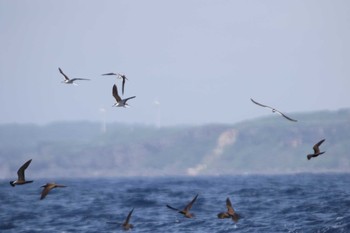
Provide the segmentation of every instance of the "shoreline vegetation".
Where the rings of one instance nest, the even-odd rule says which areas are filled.
[[[207,176],[259,174],[268,174],[321,173],[327,172],[336,173],[345,173],[350,171],[350,108],[333,111],[325,111],[291,114],[299,121],[296,123],[287,121],[272,114],[266,117],[249,120],[234,124],[209,124],[197,126],[172,126],[159,128],[152,126],[134,124],[108,123],[104,126],[97,122],[56,122],[45,125],[25,124],[0,124],[0,178],[6,178],[15,177],[19,165],[29,159],[33,159],[31,169],[27,171],[28,178],[41,178],[60,177],[64,178],[87,177],[118,177]],[[312,146],[323,137],[327,140],[321,146],[327,153],[308,161],[306,155],[312,151]]]

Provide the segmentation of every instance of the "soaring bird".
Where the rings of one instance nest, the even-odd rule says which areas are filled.
[[[15,185],[21,185],[29,183],[30,183],[34,182],[32,180],[30,181],[25,180],[25,171],[31,162],[33,160],[31,159],[29,160],[21,166],[17,172],[18,177],[17,180],[13,181],[10,181],[11,186],[15,187]]]
[[[291,118],[281,112],[274,108],[266,105],[264,105],[255,101],[251,98],[251,101],[256,104],[262,107],[266,107],[272,110],[273,113],[275,113],[275,112],[279,114],[289,120],[295,122],[297,122],[297,120]]]
[[[133,225],[129,223],[130,221],[131,216],[134,210],[134,207],[129,213],[126,218],[124,222],[123,223],[117,222],[108,222],[106,223],[113,224],[117,224],[122,226],[124,230],[128,230],[134,227],[133,226]]]
[[[44,188],[41,193],[41,197],[40,200],[44,199],[46,196],[52,189],[60,187],[66,187],[65,185],[61,185],[53,183],[48,183],[40,187]]]
[[[133,225],[129,223],[131,216],[133,212],[134,208],[129,212],[129,215],[128,213],[127,217],[122,225],[122,226],[124,230],[128,230],[134,227],[133,226]]]
[[[236,222],[238,221],[240,217],[235,211],[232,206],[231,202],[229,198],[227,198],[226,201],[227,212],[222,212],[217,215],[219,219],[228,218],[232,218],[233,221]]]
[[[91,80],[89,79],[81,78],[77,78],[69,79],[69,77],[65,74],[63,72],[61,69],[62,68],[58,68],[60,73],[64,76],[64,81],[61,82],[68,84],[72,84],[76,85],[78,84],[74,83],[74,81],[79,80]]]
[[[190,203],[187,204],[183,210],[178,209],[173,207],[169,205],[165,205],[169,208],[173,210],[177,211],[182,214],[186,217],[189,218],[193,218],[194,216],[195,215],[189,212],[192,206],[196,200],[198,196],[198,194],[197,194]]]
[[[133,96],[125,99],[121,99],[121,98],[118,94],[118,92],[116,84],[114,84],[112,90],[112,94],[116,100],[117,104],[116,102],[113,106],[120,107],[128,107],[129,105],[127,103],[128,100],[131,99],[135,98],[137,96]]]
[[[325,151],[321,152],[320,151],[319,146],[326,140],[324,139],[323,139],[317,143],[313,146],[314,153],[313,154],[309,154],[308,153],[307,158],[309,161],[312,157],[316,157],[324,153],[325,153]]]
[[[122,80],[122,95],[124,95],[124,92],[125,80],[128,80],[124,74],[114,73],[106,73],[101,75],[105,76],[108,75],[113,75],[118,77],[116,78],[121,78]]]

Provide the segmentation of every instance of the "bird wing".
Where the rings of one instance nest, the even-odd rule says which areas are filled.
[[[25,181],[25,171],[31,162],[33,160],[31,159],[29,160],[20,167],[17,172],[18,177],[18,181],[19,180]]]
[[[123,223],[117,222],[111,222],[109,221],[105,223],[110,224],[116,224],[121,225]]]
[[[320,153],[319,146],[326,140],[324,139],[323,139],[317,143],[313,146],[314,153],[316,154]]]
[[[103,76],[110,75],[119,75],[115,73],[104,73],[106,74],[102,74]]]
[[[266,107],[271,109],[275,109],[269,106],[265,105],[264,105],[260,103],[257,102],[251,98],[250,98],[252,102],[262,107]]]
[[[184,211],[189,211],[192,207],[193,204],[196,200],[198,196],[198,193],[193,199],[184,209]]]
[[[232,204],[229,198],[227,198],[226,201],[226,205],[228,212],[228,214],[232,216],[232,214],[233,216],[235,212],[232,206]]]
[[[240,219],[241,216],[239,214],[235,213],[232,215],[232,219],[235,223],[236,222]]]
[[[125,101],[125,103],[130,99],[132,99],[136,97],[137,96],[133,96],[128,98],[127,98],[123,101]]]
[[[119,102],[121,101],[120,95],[119,97],[118,92],[116,84],[114,84],[112,90],[112,94],[118,103]]]
[[[129,222],[134,209],[134,207],[129,213],[124,223],[124,225],[127,225]]]
[[[169,205],[166,205],[167,207],[171,209],[176,211],[180,211],[180,210]]]
[[[78,80],[89,80],[91,79],[81,78],[74,78],[70,80],[73,81],[71,82]]]
[[[69,81],[70,80],[66,74],[64,74],[62,70],[60,69],[62,68],[58,68],[60,73],[64,76],[65,80]]]
[[[54,186],[53,184],[47,184],[41,187],[45,187],[44,188],[41,193],[41,197],[40,200],[44,199],[49,192]]]
[[[281,112],[275,109],[275,111],[287,119],[294,122],[296,122],[298,121],[287,116]]]
[[[124,96],[124,92],[125,80],[125,76],[121,76],[124,77],[122,83],[122,93]]]

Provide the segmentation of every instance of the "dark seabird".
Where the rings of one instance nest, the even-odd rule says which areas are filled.
[[[131,216],[133,212],[134,208],[129,212],[129,213],[127,217],[122,225],[122,226],[124,230],[128,230],[134,227],[133,226],[133,225],[129,223]]]
[[[104,74],[101,74],[104,76],[109,75],[113,75],[118,77],[116,78],[121,78],[122,80],[122,95],[124,95],[124,92],[125,80],[128,80],[124,74],[114,73],[108,73]]]
[[[117,224],[122,226],[124,230],[128,230],[134,227],[133,226],[133,225],[129,223],[131,216],[134,210],[134,207],[129,213],[124,222],[123,223],[117,222],[106,222],[109,224]]]
[[[313,154],[309,154],[308,153],[307,158],[309,161],[312,157],[316,157],[324,153],[325,153],[325,151],[321,152],[320,151],[319,146],[326,140],[324,139],[323,139],[317,143],[313,146],[314,153]]]
[[[118,102],[113,105],[113,106],[120,107],[128,107],[129,105],[127,103],[128,100],[131,99],[135,98],[137,96],[133,96],[125,99],[121,99],[121,98],[118,94],[118,92],[116,84],[114,84],[112,90],[112,94],[116,100]]]
[[[261,104],[255,101],[251,98],[251,101],[256,104],[262,107],[266,107],[271,109],[274,114],[275,112],[279,114],[289,120],[295,122],[296,122],[298,121],[287,116],[281,112],[276,109],[266,105]]]
[[[189,212],[193,204],[196,200],[198,196],[198,193],[189,204],[187,204],[183,210],[180,210],[176,208],[169,206],[171,205],[165,205],[169,208],[173,210],[177,211],[185,216],[185,217],[190,218],[194,217],[194,214],[193,214]]]
[[[44,199],[46,196],[52,189],[60,187],[66,187],[65,185],[61,185],[53,183],[48,183],[40,187],[44,188],[41,193],[41,197],[40,200]]]
[[[229,198],[227,198],[226,201],[227,212],[222,212],[217,215],[218,217],[218,218],[222,219],[227,218],[232,218],[233,221],[236,222],[238,221],[240,217],[235,211],[232,206],[231,202]]]
[[[64,76],[64,81],[61,82],[68,84],[72,84],[76,85],[78,84],[74,83],[74,81],[79,80],[91,80],[89,79],[81,78],[77,78],[69,79],[67,75],[63,73],[64,72],[60,69],[62,68],[58,68],[60,73]]]
[[[18,179],[14,181],[10,181],[10,183],[14,188],[15,186],[16,185],[22,185],[27,183],[31,183],[34,181],[26,181],[25,178],[25,171],[31,162],[33,160],[31,159],[29,160],[19,168],[18,172],[17,170]]]

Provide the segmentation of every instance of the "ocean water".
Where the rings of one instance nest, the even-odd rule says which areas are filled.
[[[135,207],[131,220],[134,227],[130,232],[270,232],[350,232],[350,174],[298,174],[296,175],[262,175],[203,177],[130,178],[100,179],[67,179],[54,181],[67,185],[69,187],[52,190],[44,200],[39,200],[41,190],[40,186],[50,180],[37,180],[33,183],[21,186],[11,187],[7,180],[1,180],[0,185],[0,232],[100,232],[124,232],[119,224],[111,224],[106,222],[123,222],[130,210]],[[230,219],[218,219],[216,214],[226,210],[225,201],[228,196],[231,200],[234,208],[242,217],[236,224]],[[195,214],[195,218],[191,219],[184,218],[181,214],[167,208],[166,204],[181,208],[185,206],[198,192],[199,196],[191,211]]]

